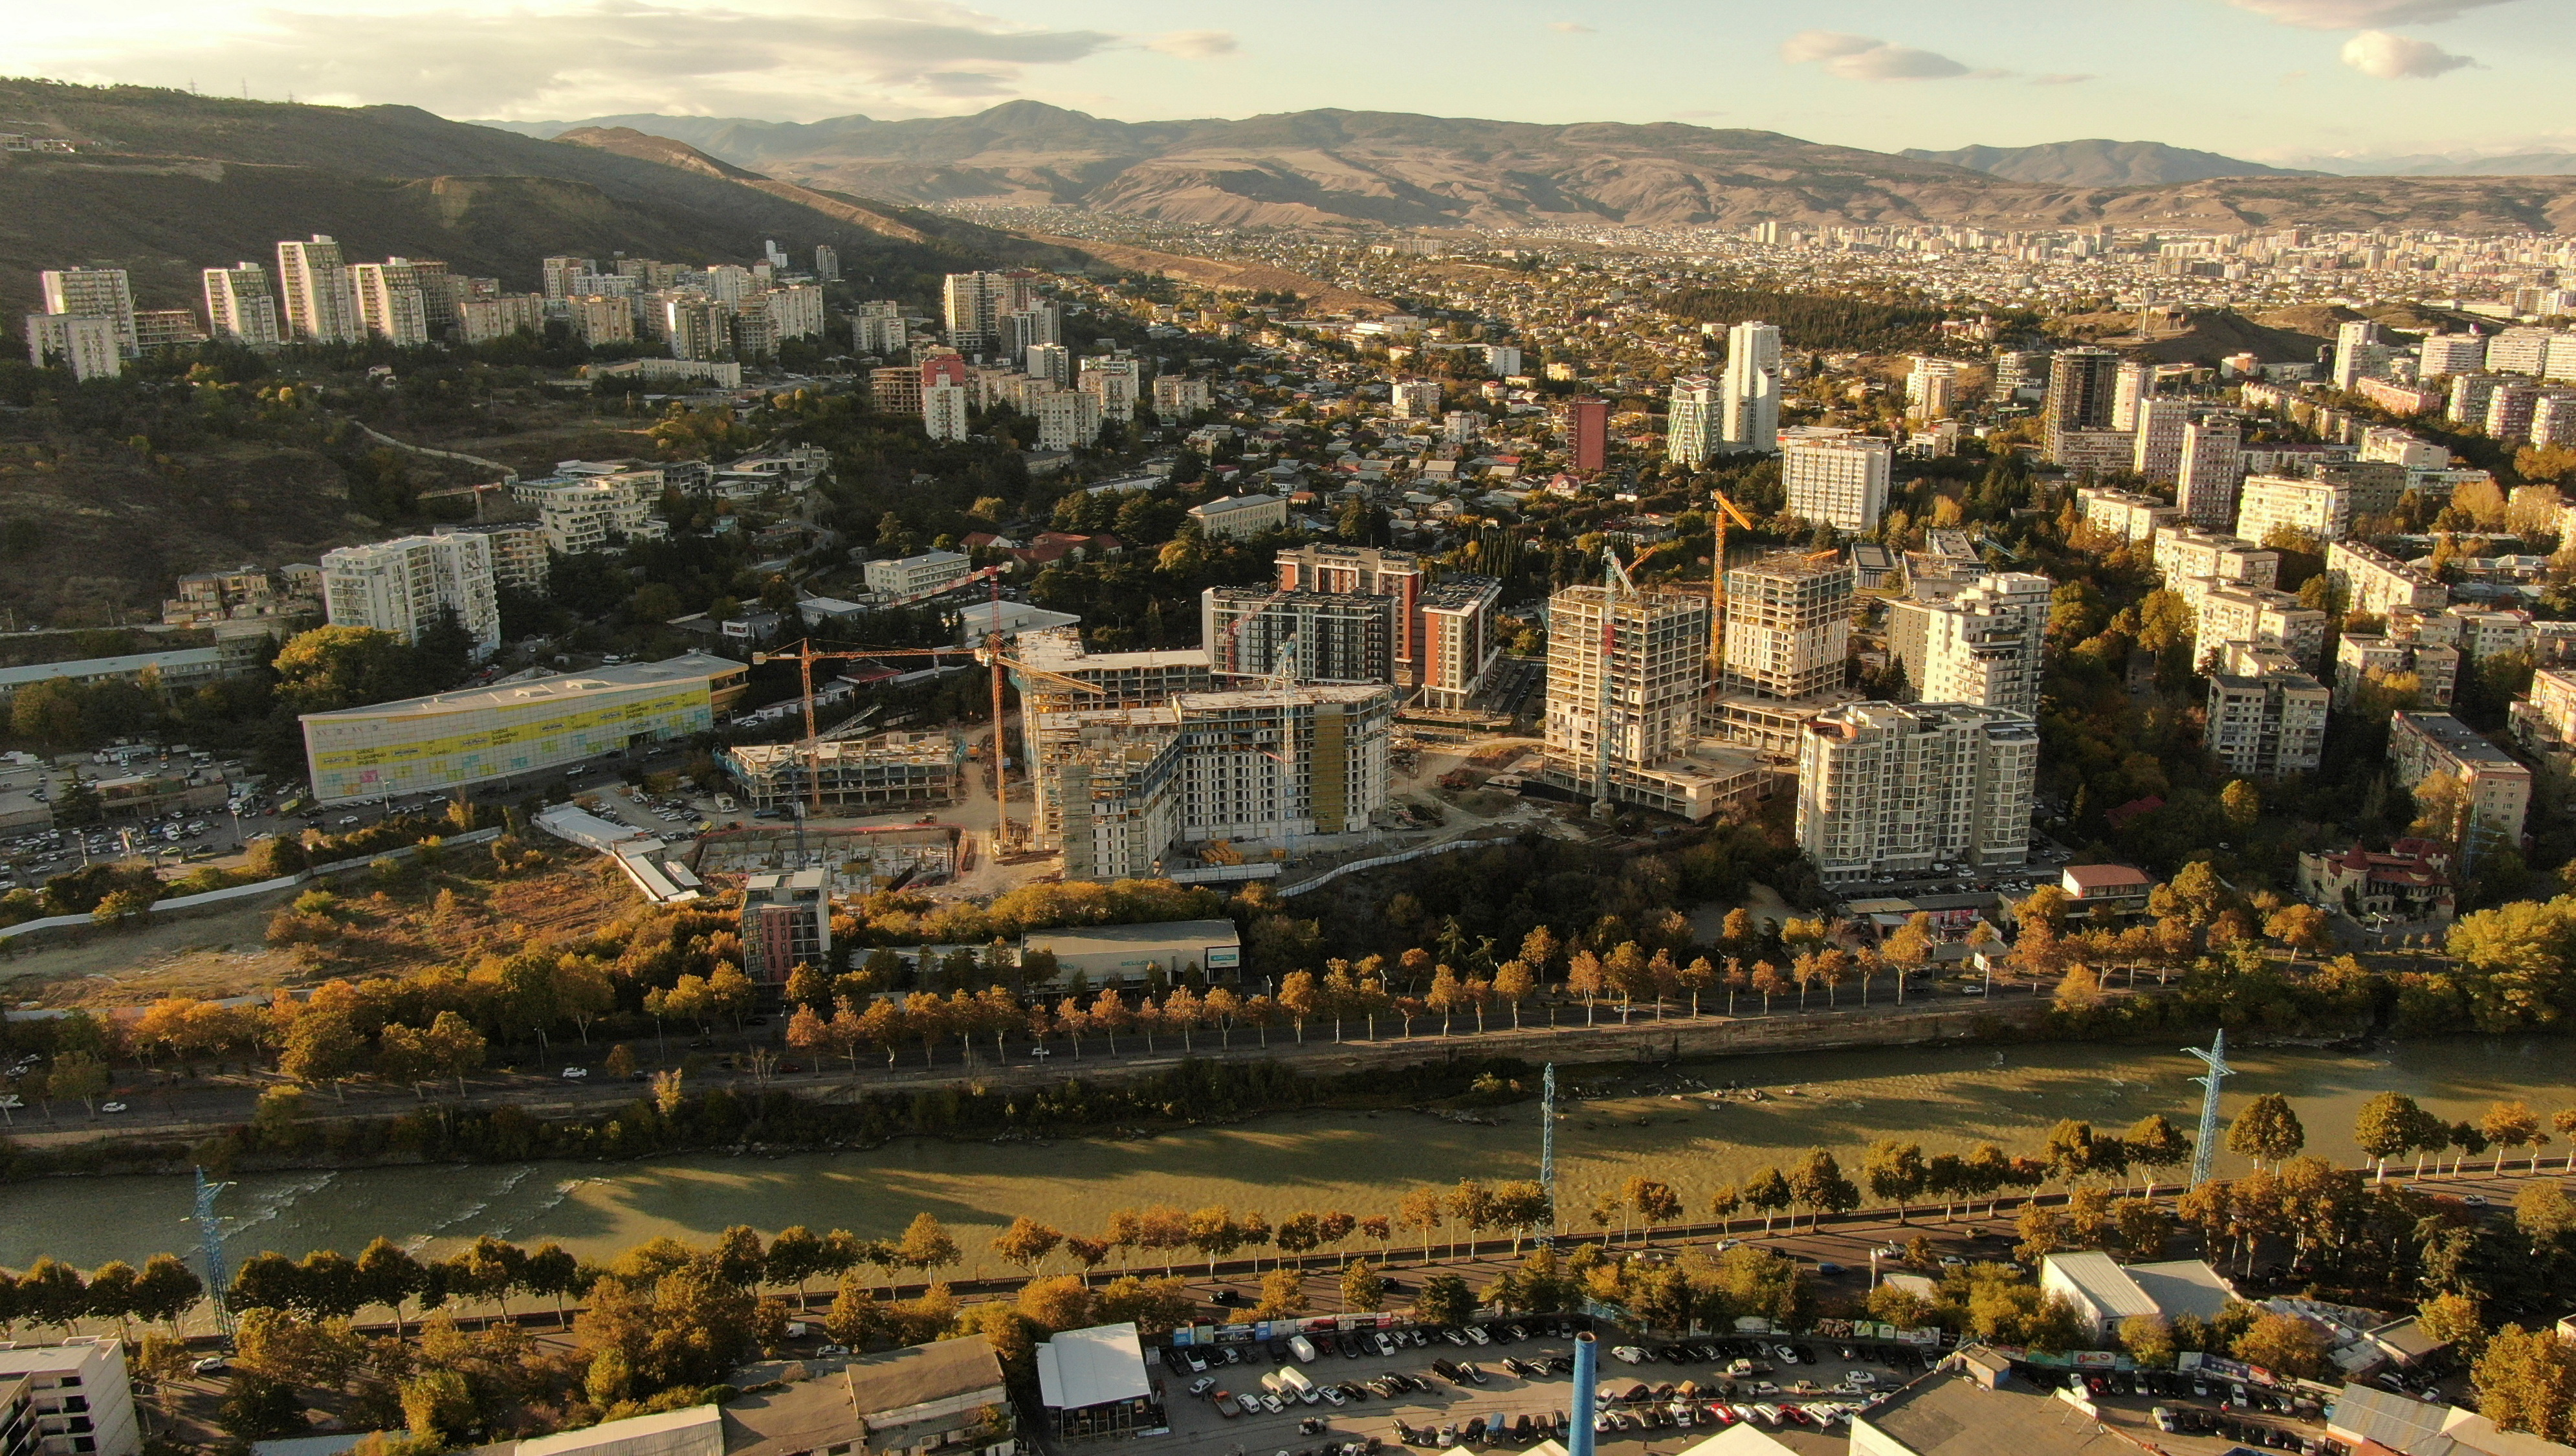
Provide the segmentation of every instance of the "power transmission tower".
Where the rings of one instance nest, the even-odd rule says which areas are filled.
[[[230,1349],[235,1333],[235,1321],[227,1302],[230,1274],[223,1244],[223,1234],[214,1207],[220,1192],[233,1185],[209,1181],[203,1168],[195,1169],[194,1209],[192,1219],[199,1234],[206,1291],[215,1313],[218,1331],[226,1347]]]
[[[2191,1177],[2191,1186],[2195,1188],[2209,1178],[2218,1134],[2222,1085],[2233,1069],[2227,1065],[2224,1054],[2225,1035],[2222,1027],[2216,1034],[2210,1049],[2184,1048],[2207,1065],[2207,1075],[2191,1078],[2205,1088]]]
[[[1544,1069],[1542,1093],[1542,1117],[1541,1184],[1547,1200],[1550,1230],[1555,1228],[1555,1194],[1553,1138],[1555,1121],[1556,1083],[1554,1067],[1551,1062]]]

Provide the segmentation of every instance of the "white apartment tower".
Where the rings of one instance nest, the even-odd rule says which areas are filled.
[[[26,314],[25,328],[30,364],[38,368],[58,366],[69,369],[76,381],[120,377],[124,358],[118,346],[114,320],[108,318],[67,314]]]
[[[1865,533],[1876,529],[1884,512],[1891,485],[1892,449],[1886,441],[1860,435],[1816,438],[1792,438],[1781,442],[1781,472],[1788,513],[1801,519],[1828,524],[1846,532]]]
[[[1721,439],[1735,450],[1769,452],[1776,448],[1780,401],[1780,368],[1781,336],[1778,328],[1761,321],[1746,321],[1729,329],[1727,358],[1722,381]]]
[[[277,245],[280,289],[284,300],[284,319],[290,337],[299,342],[348,343],[359,336],[349,270],[339,245],[330,236],[317,234],[305,242],[283,241]]]
[[[980,272],[946,275],[944,291],[945,317],[951,345],[963,352],[978,352],[993,347],[999,339],[1003,317],[1026,311],[1030,301],[1026,280],[1007,273]]]
[[[1907,400],[1910,413],[1926,421],[1946,418],[1954,411],[1957,401],[1958,365],[1953,361],[1924,357],[1913,359],[1907,382]]]
[[[40,283],[47,314],[108,319],[113,324],[120,353],[129,359],[138,353],[138,339],[128,274],[124,269],[76,268],[40,272]]]
[[[1092,355],[1081,360],[1077,388],[1098,398],[1102,417],[1109,420],[1126,421],[1132,417],[1141,395],[1139,362],[1135,359]]]
[[[412,643],[451,609],[472,639],[477,660],[490,656],[500,645],[500,626],[490,542],[479,534],[415,536],[330,551],[322,557],[323,591],[329,623],[380,629]]]
[[[1797,811],[1798,841],[1827,881],[1851,881],[1926,870],[1938,862],[2000,867],[2026,863],[2039,748],[2038,726],[2029,715],[1965,704],[1857,702],[1830,708],[1810,722],[1801,741]]]
[[[1906,667],[1911,696],[1922,703],[1962,703],[2035,716],[2039,708],[2044,642],[2055,583],[2046,577],[2027,573],[1998,573],[1979,578],[1946,602],[1892,602],[1889,637]]]
[[[419,287],[412,268],[402,259],[390,259],[383,263],[363,263],[350,266],[349,279],[359,331],[399,345],[416,345],[429,341],[425,291]]]
[[[922,392],[922,416],[926,433],[932,440],[961,441],[969,437],[968,410],[970,391],[962,385],[943,381],[926,386]]]
[[[206,268],[202,273],[205,305],[211,332],[215,338],[255,347],[273,347],[283,342],[277,303],[270,290],[266,268],[256,262],[242,261],[229,268]]]
[[[2132,469],[2153,486],[2174,487],[2179,483],[2185,446],[2185,436],[2192,419],[2192,403],[2180,397],[2149,397],[2138,404]]]
[[[1783,551],[1728,570],[1722,668],[1725,688],[1775,699],[1802,698],[1840,687],[1845,679],[1856,572],[1843,553],[1808,554]]]
[[[1721,413],[1721,403],[1717,383],[1704,374],[1677,377],[1671,386],[1667,427],[1667,461],[1691,467],[1703,466],[1714,452],[1718,441]]]

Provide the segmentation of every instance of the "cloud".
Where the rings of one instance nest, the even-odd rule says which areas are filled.
[[[2099,78],[2095,73],[2047,73],[2031,78],[2030,84],[2045,86],[2073,85],[2089,82]]]
[[[2349,30],[2394,25],[2439,23],[2455,19],[2469,10],[2513,2],[2509,0],[2228,0],[2236,7],[2264,15],[2281,24],[2322,30]]]
[[[1551,31],[1566,34],[1597,34],[1597,28],[1579,22],[1569,21],[1549,22],[1546,28]]]
[[[2352,37],[2342,48],[2340,57],[2344,64],[2379,79],[2432,78],[2459,69],[2479,66],[2473,58],[2450,53],[2433,43],[2371,30]]]
[[[822,13],[760,10],[653,0],[580,0],[499,10],[455,0],[405,13],[338,13],[280,8],[260,11],[256,28],[206,34],[197,44],[175,44],[169,31],[131,32],[104,39],[77,59],[104,72],[140,80],[144,71],[243,77],[257,93],[347,103],[394,101],[463,116],[574,116],[654,110],[687,114],[773,114],[791,97],[811,116],[865,107],[886,111],[954,110],[955,100],[1015,94],[1027,68],[1077,63],[1122,41],[1115,33],[1017,26],[940,0],[881,0]],[[1220,54],[1232,41],[1194,40],[1195,54]]]
[[[1168,33],[1147,42],[1147,49],[1166,55],[1192,60],[1209,59],[1235,53],[1239,48],[1236,36],[1231,32],[1211,30],[1193,30]]]
[[[1781,47],[1782,58],[1792,63],[1818,62],[1827,73],[1849,80],[1868,81],[1946,79],[1972,75],[1969,67],[1936,53],[1855,34],[1811,29],[1790,37]]]

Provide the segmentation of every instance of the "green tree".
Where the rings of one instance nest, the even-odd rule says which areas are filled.
[[[1356,1312],[1377,1312],[1384,1307],[1385,1281],[1376,1268],[1363,1259],[1354,1259],[1346,1263],[1340,1274],[1340,1290],[1344,1308]]]
[[[2374,1161],[2374,1181],[2384,1180],[2386,1160],[2415,1146],[2425,1114],[2417,1102],[2403,1094],[2391,1091],[2378,1094],[2367,1101],[2356,1116],[2355,1143]]]
[[[2263,1313],[2234,1341],[2233,1352],[2238,1359],[2279,1374],[2305,1379],[2320,1379],[2327,1371],[2325,1338],[2315,1325],[2295,1316],[2278,1313]]]
[[[2528,1330],[2514,1323],[2495,1331],[2476,1358],[2472,1372],[2480,1412],[2504,1430],[2523,1432],[2552,1441],[2563,1441],[2576,1431],[2576,1344],[2559,1339],[2551,1330]]]
[[[1442,1272],[1428,1275],[1422,1279],[1412,1306],[1415,1316],[1427,1323],[1443,1326],[1460,1326],[1472,1321],[1477,1303],[1463,1278],[1453,1273]]]
[[[275,695],[281,705],[298,714],[326,712],[416,695],[422,680],[413,650],[392,633],[366,627],[328,626],[301,633],[286,643],[272,663],[277,676]]]

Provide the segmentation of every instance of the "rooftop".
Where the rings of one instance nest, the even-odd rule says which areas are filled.
[[[945,1340],[854,1360],[846,1371],[848,1402],[861,1414],[872,1418],[951,1398],[999,1390],[1005,1381],[999,1360],[988,1340],[974,1336]]]
[[[2485,739],[2449,713],[2400,711],[2393,716],[2432,739],[2458,759],[2490,768],[2527,769],[2517,760]]]
[[[1059,1333],[1035,1350],[1042,1405],[1053,1409],[1076,1409],[1149,1396],[1152,1391],[1136,1326],[1131,1322]]]
[[[2043,1259],[2043,1282],[2051,1272],[2079,1291],[2099,1309],[2114,1317],[2158,1314],[2156,1302],[2107,1255],[2096,1250],[2049,1254]]]
[[[0,691],[54,679],[111,676],[140,672],[148,668],[193,670],[212,669],[220,665],[221,650],[209,647],[71,660],[0,668]]]
[[[2015,1388],[1987,1390],[1968,1377],[1936,1374],[1915,1382],[1855,1419],[1855,1428],[1864,1423],[1917,1456],[2137,1456],[2137,1446],[2112,1434],[2070,1404],[2052,1397]]]
[[[465,691],[457,691],[302,716],[307,722],[337,718],[377,718],[406,715],[428,716],[492,708],[511,708],[551,702],[564,702],[601,693],[711,679],[747,672],[744,664],[709,654],[692,652],[658,662],[618,665]]]
[[[1233,921],[1219,919],[1068,928],[1031,932],[1023,937],[1023,948],[1049,950],[1059,954],[1078,954],[1133,947],[1178,944],[1197,946],[1236,944],[1240,936]]]

